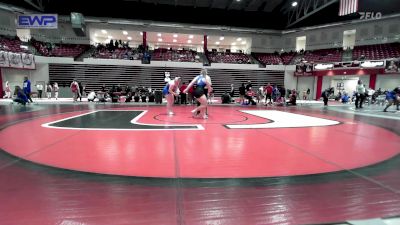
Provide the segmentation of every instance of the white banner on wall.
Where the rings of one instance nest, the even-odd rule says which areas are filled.
[[[11,66],[9,64],[8,52],[2,51],[0,51],[0,67],[7,67]]]
[[[21,56],[22,56],[22,60],[23,68],[28,69],[35,69],[35,67],[34,56],[31,54],[22,53]]]
[[[20,53],[10,53],[9,51],[8,55],[9,57],[10,67],[15,68],[23,68],[22,60],[21,55]]]
[[[21,53],[17,53],[2,51],[0,51],[0,67],[22,68],[27,69],[36,69],[35,59],[33,54]]]

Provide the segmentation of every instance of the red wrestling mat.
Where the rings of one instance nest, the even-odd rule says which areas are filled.
[[[3,129],[0,133],[0,148],[16,156],[39,164],[72,170],[104,174],[151,177],[220,178],[271,177],[317,174],[358,168],[378,163],[397,155],[400,151],[399,147],[400,137],[386,129],[358,122],[315,114],[306,114],[300,110],[290,113],[256,108],[243,112],[244,108],[224,107],[209,107],[209,120],[192,118],[190,114],[191,107],[175,107],[176,116],[165,116],[165,107],[145,107],[110,111],[86,112],[77,112],[50,116],[20,123]]]

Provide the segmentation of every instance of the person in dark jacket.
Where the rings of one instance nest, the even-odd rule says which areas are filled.
[[[246,93],[246,89],[244,84],[243,82],[240,88],[239,86],[239,95],[240,99],[239,103],[242,104],[244,103],[244,98]]]
[[[328,104],[328,102],[329,96],[330,96],[332,92],[332,88],[328,88],[326,89],[322,92],[321,97],[323,97],[324,105],[325,106],[329,105]]]

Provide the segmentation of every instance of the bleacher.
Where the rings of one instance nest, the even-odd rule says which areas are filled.
[[[140,53],[136,50],[138,49],[126,48],[121,48],[111,49],[103,48],[99,48],[93,53],[92,57],[96,58],[109,59],[127,59],[125,60],[132,59],[141,59],[143,56],[144,55]]]
[[[260,62],[265,65],[279,65],[283,64],[282,58],[276,53],[254,53],[253,56]]]
[[[282,61],[284,65],[289,65],[294,57],[295,57],[297,53],[295,52],[286,52],[281,54]]]
[[[152,60],[159,61],[166,61],[185,62],[194,62],[199,61],[199,57],[196,57],[197,53],[197,52],[189,50],[177,50],[161,48],[159,48],[154,50],[152,56]]]
[[[389,43],[387,44],[380,44],[372,45],[356,46],[354,47],[352,55],[353,55],[353,60],[366,59],[372,60],[383,59],[392,58],[396,58],[400,57],[400,43]]]
[[[318,50],[308,51],[305,52],[303,57],[306,61],[315,63],[326,62],[338,62],[342,61],[342,57],[343,51],[340,49],[322,49]]]
[[[39,54],[43,56],[54,57],[72,57],[74,58],[80,55],[90,48],[90,46],[89,45],[69,44],[55,44],[40,42],[35,40],[31,40],[30,42],[32,46],[36,49]]]
[[[21,53],[26,52],[24,53],[29,53],[28,49],[21,48],[22,43],[23,44],[21,40],[17,37],[0,36],[0,50],[3,51],[7,51],[17,53]]]
[[[235,53],[221,52],[217,52],[213,51],[207,53],[207,56],[210,62],[215,63],[221,63],[240,64],[250,64],[251,62],[250,57],[243,53]]]

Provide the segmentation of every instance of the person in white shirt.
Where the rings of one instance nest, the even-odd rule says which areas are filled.
[[[49,81],[46,86],[46,94],[48,99],[51,99],[52,87],[52,86]]]
[[[93,103],[96,98],[96,93],[93,91],[92,91],[88,94],[87,98],[90,103],[92,101]]]
[[[8,81],[6,81],[5,84],[5,94],[4,98],[11,98],[12,97],[11,94],[11,89]]]
[[[59,87],[57,82],[55,82],[53,86],[54,95],[57,101],[58,97]]]
[[[358,80],[358,83],[356,87],[356,102],[355,100],[356,109],[361,108],[363,108],[362,105],[365,98],[365,94],[366,90],[364,85],[362,81],[360,80]]]
[[[41,83],[38,83],[36,86],[38,93],[38,98],[41,99],[42,98],[43,86]]]

